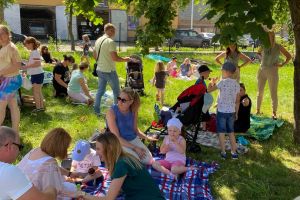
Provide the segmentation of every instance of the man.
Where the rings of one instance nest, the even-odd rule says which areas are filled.
[[[25,175],[15,166],[11,164],[15,161],[20,151],[24,147],[20,143],[20,139],[18,134],[12,129],[8,127],[4,126],[0,126],[0,199],[3,200],[52,200],[56,199],[56,189],[51,187],[47,188],[44,192],[40,192],[37,188],[35,188]]]
[[[114,97],[114,103],[117,103],[117,98],[120,92],[119,80],[116,71],[116,66],[115,62],[127,62],[131,60],[128,56],[123,58],[118,56],[116,49],[116,45],[113,40],[115,33],[116,29],[114,25],[109,23],[104,26],[104,30],[105,34],[101,37],[97,39],[94,50],[93,55],[96,60],[97,64],[98,84],[98,88],[94,108],[95,113],[100,117],[100,107],[101,99],[105,92],[107,83],[109,84],[113,91]],[[99,58],[97,57],[99,53]]]

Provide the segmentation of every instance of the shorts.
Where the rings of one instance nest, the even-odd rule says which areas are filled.
[[[160,164],[162,166],[169,170],[172,170],[170,169],[174,166],[185,166],[185,164],[181,161],[176,161],[170,162],[166,160],[158,160],[158,161]]]
[[[14,98],[16,93],[21,86],[22,84],[22,77],[19,75],[17,75],[13,77],[0,77],[0,101],[6,101],[12,98]]]
[[[34,84],[43,84],[44,78],[44,73],[39,74],[31,75],[31,83]]]
[[[234,127],[235,117],[235,113],[227,113],[217,112],[217,120],[216,118],[217,124],[217,133],[234,133]]]
[[[88,99],[89,99],[85,94],[81,93],[77,93],[71,92],[68,90],[68,94],[71,99],[79,103],[87,103]]]

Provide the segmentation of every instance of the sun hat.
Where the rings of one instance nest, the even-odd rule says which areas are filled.
[[[76,161],[82,161],[84,159],[86,155],[90,153],[90,143],[88,141],[84,140],[80,140],[77,142],[72,154],[72,159]]]
[[[170,118],[172,119],[168,120],[167,125],[167,127],[174,126],[180,130],[181,130],[181,129],[183,125],[179,119],[177,118]]]

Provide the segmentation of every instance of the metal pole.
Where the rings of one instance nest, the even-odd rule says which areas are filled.
[[[194,9],[194,0],[192,0],[191,5],[191,29],[193,29],[193,23]]]
[[[120,48],[121,42],[121,23],[119,23],[119,53],[121,50],[121,46]]]

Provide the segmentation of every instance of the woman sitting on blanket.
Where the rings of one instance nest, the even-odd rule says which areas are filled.
[[[138,93],[130,88],[123,88],[120,94],[118,98],[117,96],[118,103],[112,106],[109,110],[106,115],[107,125],[110,131],[116,135],[119,139],[124,151],[134,156],[138,159],[144,164],[152,164],[153,160],[152,156],[150,152],[141,140],[141,139],[145,139],[150,141],[154,141],[158,140],[147,136],[142,132],[141,132],[137,126],[138,114],[140,103],[140,99]]]
[[[71,74],[71,78],[69,83],[68,84],[67,92],[69,97],[73,100],[72,101],[79,103],[84,103],[88,105],[92,105],[94,101],[94,98],[91,96],[84,73],[85,72],[88,70],[90,64],[83,62],[79,64],[79,69],[73,70]]]
[[[168,131],[168,135],[164,138],[163,143],[160,148],[160,152],[164,154],[166,154],[166,158],[164,160],[160,160],[153,162],[152,167],[157,170],[161,172],[171,176],[176,180],[178,175],[183,173],[187,171],[189,169],[195,169],[192,167],[187,167],[185,166],[186,162],[186,142],[184,138],[180,135],[181,133],[182,124],[178,118],[172,118],[168,121],[167,125]]]
[[[106,196],[102,197],[97,197],[88,195],[83,192],[78,192],[77,196],[84,199],[91,200],[112,199],[116,199],[120,193],[121,189],[125,195],[125,199],[132,199],[155,200],[164,199],[158,187],[144,166],[133,156],[123,151],[119,139],[115,135],[110,132],[106,132],[99,135],[96,140],[96,149],[97,153],[105,163],[106,168],[107,167],[112,180]]]
[[[17,165],[36,187],[41,191],[50,186],[55,187],[58,192],[59,198],[57,199],[69,199],[73,198],[76,194],[77,190],[75,184],[71,183],[65,181],[64,176],[70,176],[72,173],[60,167],[57,162],[56,158],[63,159],[67,158],[67,151],[69,146],[71,142],[71,135],[62,128],[55,128],[50,131],[44,138],[41,143],[40,147],[36,148],[32,150],[22,159],[18,165]]]

